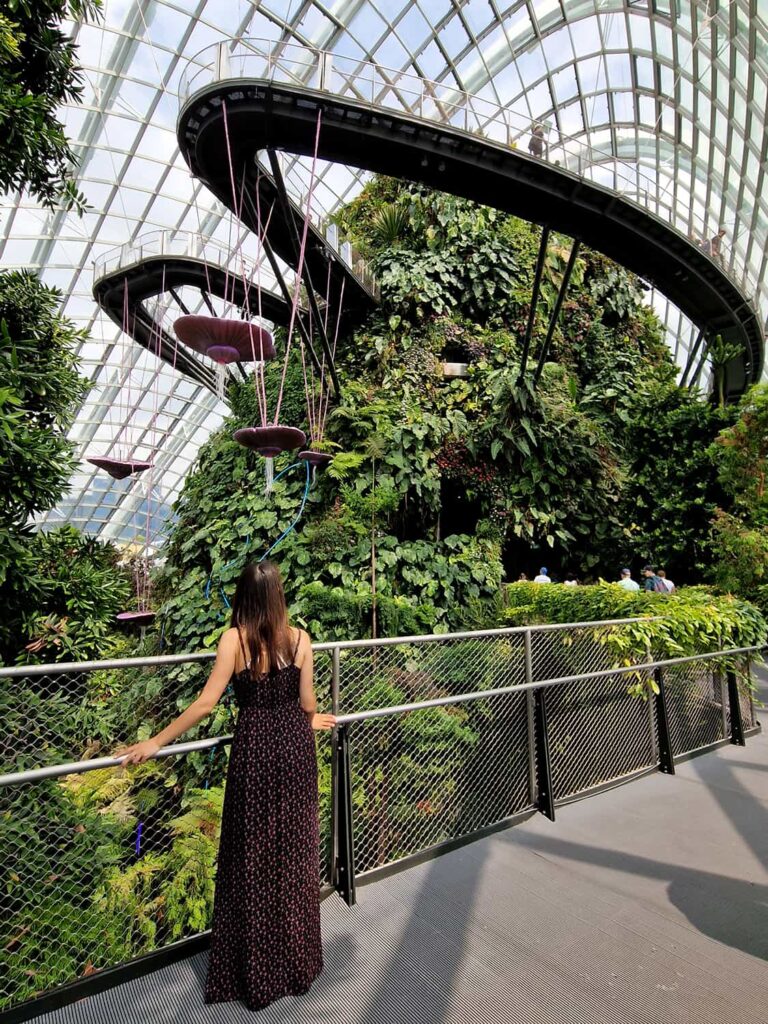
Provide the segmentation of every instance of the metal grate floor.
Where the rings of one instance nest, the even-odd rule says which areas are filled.
[[[346,1021],[353,1024],[433,1024],[441,1022],[541,1024],[768,1024],[768,735],[751,737],[746,748],[728,747],[678,766],[676,777],[655,775],[559,810],[554,824],[540,817],[359,890],[359,905],[350,909],[333,896],[322,903],[326,968],[307,996],[282,1000],[257,1014],[263,1023]],[[208,954],[199,955],[37,1019],[37,1024],[155,1024],[254,1021],[241,1003],[206,1007],[201,999]]]

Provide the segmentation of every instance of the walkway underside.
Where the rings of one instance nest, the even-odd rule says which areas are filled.
[[[326,969],[306,997],[285,999],[258,1014],[258,1021],[312,1022],[337,1021],[394,1024],[483,1021],[528,1024],[764,1024],[768,1021],[768,739],[763,732],[744,747],[730,746],[678,766],[676,776],[654,775],[559,810],[556,824],[540,817],[360,889],[358,905],[350,909],[333,895],[322,906]],[[202,1006],[207,952],[38,1019],[39,1024],[168,1024],[180,1021],[251,1022],[257,1019],[239,1004]]]
[[[241,277],[202,259],[174,254],[149,255],[141,260],[118,268],[95,282],[93,291],[97,303],[121,329],[125,321],[124,306],[126,298],[128,307],[128,332],[133,340],[197,382],[216,393],[215,372],[211,364],[197,358],[175,340],[155,319],[145,304],[151,299],[167,300],[169,291],[191,286],[207,294],[233,303],[236,308],[253,316],[260,311],[266,319],[278,325],[286,326],[290,316],[290,306],[283,298],[265,289],[259,290],[254,282],[247,286]],[[176,315],[180,316],[184,310],[176,307]]]
[[[190,168],[231,209],[232,191],[222,112],[225,104],[238,188],[244,178],[247,193],[255,186],[257,152],[270,147],[308,156],[313,150],[318,111],[322,117],[318,155],[323,159],[425,183],[432,187],[473,199],[568,234],[597,249],[655,285],[697,325],[743,346],[743,355],[727,366],[726,392],[733,397],[760,377],[763,355],[762,331],[756,312],[725,273],[694,244],[649,211],[615,193],[556,166],[443,124],[433,124],[320,92],[245,79],[222,81],[195,94],[181,111],[178,126],[179,146]]]

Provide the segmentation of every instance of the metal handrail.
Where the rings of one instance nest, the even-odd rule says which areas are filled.
[[[627,674],[650,671],[666,667],[751,653],[762,650],[762,646],[751,646],[670,659],[660,660],[603,670],[598,670],[544,680],[515,684],[509,686],[432,699],[424,701],[346,714],[337,716],[337,726],[436,707],[456,704],[513,693],[544,689],[587,680],[591,681]]]
[[[390,646],[412,643],[424,643],[518,634],[623,625],[662,620],[661,614],[623,618],[595,620],[582,622],[552,623],[505,627],[491,629],[362,639],[342,641],[325,641],[311,644],[314,653],[320,652]],[[66,674],[123,668],[136,668],[179,664],[212,660],[217,656],[214,651],[193,653],[66,663],[35,664],[0,667],[0,678],[17,678],[29,676]]]
[[[208,45],[190,59],[180,81],[179,98],[181,106],[210,82],[249,77],[332,94],[334,77],[342,78],[345,93],[356,103],[371,109],[392,109],[381,98],[395,96],[403,113],[421,122],[446,124],[453,129],[483,138],[488,145],[514,145],[539,122],[513,114],[500,104],[456,88],[400,70],[336,54],[299,43],[276,43],[270,39],[257,37]],[[560,155],[563,159],[560,171],[608,190],[660,218],[690,244],[692,232],[706,240],[713,229],[688,206],[686,218],[679,214],[680,204],[661,202],[659,182],[641,172],[639,160],[634,164],[581,138],[557,132],[554,143],[547,141],[547,162]],[[760,296],[758,283],[732,244],[728,266],[703,252],[712,264],[724,273],[758,306]],[[584,171],[612,162],[614,187],[603,186]],[[232,65],[258,60],[266,64],[265,73],[253,76],[232,73]],[[488,138],[488,130],[500,128],[504,139]],[[457,114],[463,115],[463,124],[454,124]],[[307,86],[308,74],[318,79]],[[539,159],[520,152],[522,159]],[[425,117],[425,106],[435,110]],[[200,78],[207,75],[206,83],[198,85]],[[677,227],[678,219],[686,227]]]
[[[533,690],[540,690],[586,680],[591,681],[695,662],[755,653],[763,649],[762,644],[668,659],[645,662],[632,665],[510,685],[505,687],[476,691],[405,704],[340,715],[336,719],[337,726],[347,726],[352,723],[416,711]],[[30,782],[122,766],[124,759],[112,756],[48,766],[0,775],[0,788]],[[153,756],[159,759],[219,747],[230,743],[233,737],[228,735],[174,744],[162,748]],[[485,636],[509,632],[506,630],[489,630],[463,634],[449,634],[453,639],[467,636]],[[445,635],[433,635],[424,639],[445,638]],[[531,627],[512,627],[517,630],[530,631]],[[631,620],[614,620],[622,623]]]

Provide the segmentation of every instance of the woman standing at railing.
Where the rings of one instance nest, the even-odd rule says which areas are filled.
[[[231,680],[239,712],[230,755],[223,811],[209,965],[205,994],[206,1003],[243,1000],[250,1009],[259,1009],[285,995],[305,993],[323,968],[319,905],[319,833],[316,753],[312,730],[331,729],[335,716],[318,713],[313,684],[313,659],[309,635],[288,625],[284,591],[277,566],[269,562],[247,564],[239,578],[232,606],[231,626],[220,639],[215,665],[200,696],[172,723],[151,739],[117,751],[130,764],[144,761],[210,714]]]

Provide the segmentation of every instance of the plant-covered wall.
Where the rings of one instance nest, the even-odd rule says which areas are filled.
[[[378,177],[337,218],[372,262],[381,285],[382,305],[354,335],[342,340],[337,359],[343,394],[331,411],[326,432],[337,453],[333,465],[312,482],[302,518],[277,551],[295,616],[319,638],[456,628],[492,619],[500,583],[542,564],[585,577],[616,578],[621,565],[660,561],[680,581],[698,582],[707,569],[709,519],[726,498],[706,451],[734,415],[676,386],[674,365],[637,279],[598,254],[582,250],[539,382],[532,379],[570,249],[569,239],[551,238],[527,371],[521,375],[521,344],[529,314],[539,228],[467,201]],[[234,428],[255,423],[256,408],[250,384],[230,388],[231,418],[204,447],[179,499],[160,583],[164,643],[173,649],[192,649],[212,642],[226,618],[227,596],[246,557],[260,557],[296,516],[305,485],[303,467],[291,468],[267,497],[262,484],[263,461],[231,440]],[[288,371],[282,420],[306,427],[303,380],[297,355]],[[445,377],[443,362],[466,363],[466,377]],[[274,393],[279,367],[268,369],[268,388]],[[292,464],[287,455],[276,463],[276,473]]]

